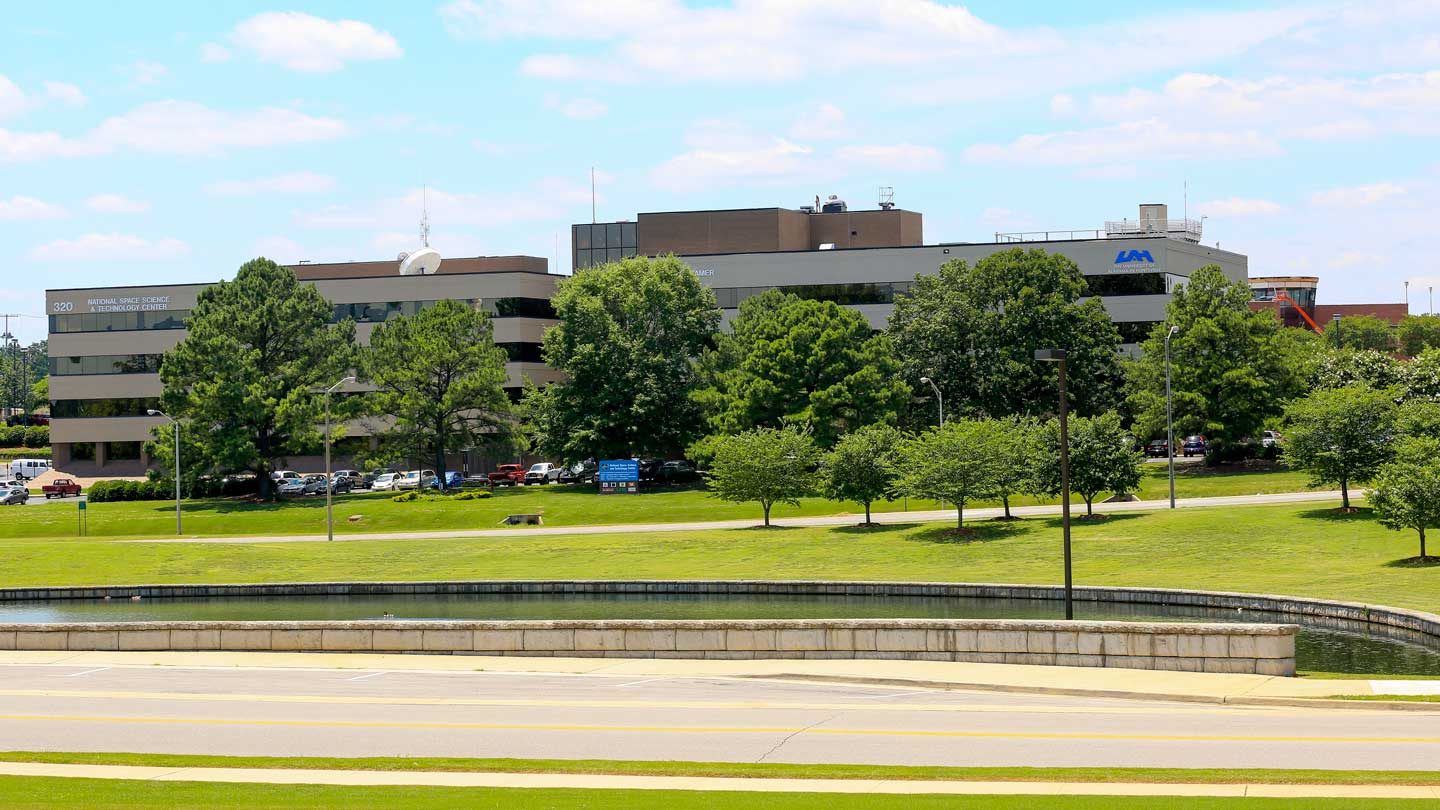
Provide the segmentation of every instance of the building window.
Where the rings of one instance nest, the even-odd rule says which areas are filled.
[[[191,316],[191,310],[106,313],[83,313],[49,316],[49,332],[54,333],[64,333],[183,329],[185,320]]]
[[[110,355],[55,357],[49,358],[49,373],[56,376],[158,373],[162,355],[138,355]]]
[[[77,442],[70,445],[70,455],[73,460],[94,460],[96,448],[95,443],[91,442]]]
[[[1161,321],[1137,321],[1135,322],[1115,322],[1115,327],[1120,334],[1122,343],[1133,344],[1140,343],[1147,339]]]
[[[94,418],[146,416],[149,409],[160,409],[159,397],[143,398],[85,399],[54,400],[51,403],[51,415],[55,418]]]
[[[106,461],[139,460],[141,456],[141,441],[127,441],[115,442],[105,442]]]
[[[621,260],[638,255],[638,224],[634,222],[615,222],[611,223],[578,224],[572,226],[572,261],[574,269],[581,269]]]
[[[1085,285],[1082,295],[1089,296],[1162,295],[1166,293],[1165,275],[1161,273],[1137,273],[1129,274],[1084,275]]]
[[[544,363],[543,357],[542,344],[534,342],[504,342],[496,344],[505,351],[509,362]]]
[[[896,296],[907,294],[913,282],[888,282],[884,283],[869,283],[736,287],[732,288],[714,288],[718,306],[723,309],[737,308],[745,299],[775,289],[809,300],[831,301],[841,305],[882,304],[893,303]]]

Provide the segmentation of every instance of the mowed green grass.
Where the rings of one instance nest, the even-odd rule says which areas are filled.
[[[286,543],[159,543],[80,540],[0,540],[0,586],[466,579],[738,579],[904,580],[1058,584],[1062,579],[1059,519],[1044,517],[1011,522],[977,521],[975,537],[955,539],[948,523],[904,524],[877,527],[755,528],[701,531]],[[1274,593],[1377,603],[1435,611],[1440,608],[1440,566],[1412,567],[1399,562],[1418,553],[1414,534],[1385,530],[1366,509],[1347,516],[1315,503],[1186,509],[1113,515],[1095,522],[1077,521],[1073,533],[1076,582],[1081,584],[1170,587]]]
[[[1383,808],[1430,807],[1434,800],[1403,800],[1123,797],[879,795],[603,790],[513,789],[418,787],[344,787],[303,785],[236,784],[17,777],[0,777],[0,806],[15,810],[92,810],[156,810],[203,807],[212,810],[270,808],[295,808],[299,810],[353,810],[357,808],[477,810],[689,810],[696,808],[735,810],[876,810],[902,807],[917,810],[1030,810],[1039,806],[1059,810],[1136,810],[1162,807],[1180,810],[1308,810],[1312,808],[1367,810]]]
[[[655,490],[636,495],[598,495],[593,487],[548,485],[543,487],[501,488],[489,499],[462,501],[441,498],[396,504],[387,493],[347,495],[334,500],[336,533],[413,532],[495,528],[507,514],[541,513],[547,526],[567,526],[761,519],[759,505],[722,502],[701,488]],[[268,504],[223,499],[188,501],[183,504],[183,522],[186,536],[209,536],[323,534],[326,530],[324,499],[313,497]],[[1188,465],[1177,470],[1177,496],[1183,498],[1303,491],[1306,477],[1293,471],[1230,472]],[[173,501],[88,504],[85,530],[89,537],[174,537]],[[78,507],[73,499],[37,506],[0,508],[0,538],[77,537],[79,530]],[[862,513],[856,504],[807,497],[799,506],[777,505],[772,512],[774,518]],[[1139,495],[1145,500],[1160,500],[1169,494],[1164,465],[1147,465]],[[888,512],[934,510],[938,503],[901,500],[874,504],[874,510]],[[1035,504],[1035,498],[1013,498],[1012,505]],[[969,508],[999,505],[992,502],[975,502]]]

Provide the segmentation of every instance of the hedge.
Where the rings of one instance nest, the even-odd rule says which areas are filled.
[[[173,498],[173,483],[161,480],[146,480],[142,481],[124,480],[103,480],[91,484],[84,492],[92,502],[104,502],[161,500]]]
[[[10,426],[0,425],[0,447],[12,448],[16,447],[39,448],[48,447],[50,443],[49,426]]]

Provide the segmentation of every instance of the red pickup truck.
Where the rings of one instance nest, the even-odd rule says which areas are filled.
[[[56,478],[49,484],[42,486],[42,491],[46,499],[57,498],[63,498],[69,496],[79,496],[82,491],[81,485],[71,479],[65,478]]]
[[[493,486],[507,486],[524,485],[526,467],[519,464],[503,464],[497,466],[496,471],[489,473],[487,477]]]

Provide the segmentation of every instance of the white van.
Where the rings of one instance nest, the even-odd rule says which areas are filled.
[[[42,475],[50,470],[50,462],[46,459],[17,459],[10,462],[9,469],[10,477],[15,480],[32,480]]]

